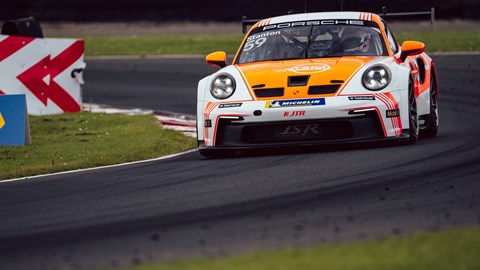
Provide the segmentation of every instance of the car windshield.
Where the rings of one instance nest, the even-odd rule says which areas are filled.
[[[387,55],[384,43],[379,29],[372,24],[368,25],[306,25],[282,28],[282,23],[271,28],[261,27],[254,29],[247,38],[237,59],[237,64],[270,60],[279,60],[346,56],[356,56],[360,55],[369,56],[374,56]],[[289,25],[296,25],[293,22]]]

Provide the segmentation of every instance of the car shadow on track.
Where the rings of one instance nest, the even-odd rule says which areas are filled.
[[[403,144],[399,142],[393,142],[373,142],[333,144],[323,145],[294,146],[290,146],[271,148],[260,148],[244,150],[239,150],[232,152],[226,153],[217,157],[213,157],[213,159],[222,159],[241,158],[260,157],[267,156],[290,155],[308,154],[319,153],[334,152],[358,150],[377,148],[387,148],[399,146]],[[212,157],[210,158],[203,157],[203,159],[212,159]]]

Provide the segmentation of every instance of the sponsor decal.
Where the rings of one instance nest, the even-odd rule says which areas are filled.
[[[219,108],[231,108],[238,107],[242,106],[243,103],[229,103],[225,104],[221,104],[220,103]]]
[[[284,117],[296,117],[305,116],[306,111],[288,111],[284,112]]]
[[[349,96],[348,99],[353,101],[364,100],[375,100],[375,97],[373,96]]]
[[[287,28],[290,27],[318,25],[364,25],[364,22],[360,20],[340,20],[331,19],[327,20],[323,20],[307,21],[289,22],[264,26],[262,30],[277,29]]]
[[[396,117],[400,116],[400,112],[399,109],[395,109],[391,110],[386,110],[386,117],[389,118]]]
[[[331,69],[330,65],[324,64],[316,64],[312,63],[314,64],[304,64],[295,66],[291,68],[280,69],[276,69],[273,71],[278,72],[286,72],[288,71],[300,74],[311,74],[320,73]]]
[[[325,99],[326,98],[317,98],[315,99],[303,99],[285,100],[281,100],[267,101],[265,107],[266,108],[279,108],[285,107],[306,106],[313,106],[324,105],[326,104]]]
[[[287,125],[283,131],[281,132],[275,133],[275,137],[280,138],[296,138],[315,137],[320,136],[323,132],[323,131],[319,126],[319,124],[290,124],[292,125]]]
[[[264,38],[272,36],[280,35],[282,33],[279,31],[272,31],[263,33],[259,34],[256,34],[248,37],[247,40],[247,41],[256,40],[254,39]]]

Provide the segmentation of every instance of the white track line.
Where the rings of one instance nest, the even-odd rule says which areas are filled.
[[[162,125],[165,128],[176,130],[187,136],[196,137],[196,127],[195,120],[191,116],[164,112],[154,112],[153,110],[135,109],[122,109],[111,107],[107,105],[92,104],[84,103],[84,111],[100,113],[135,115],[153,114],[161,124],[164,121],[168,121],[166,125]],[[110,168],[128,165],[137,164],[154,161],[162,160],[179,156],[197,151],[196,149],[190,150],[165,156],[157,158],[132,162],[110,165],[98,167],[74,170],[26,177],[12,179],[0,180],[0,183],[11,182],[22,180],[26,180],[43,177],[82,172],[101,169]],[[178,125],[174,124],[177,121]]]
[[[27,180],[44,177],[61,175],[66,174],[70,174],[80,172],[84,172],[103,169],[112,168],[123,166],[132,165],[150,162],[158,161],[172,158],[188,154],[197,151],[197,149],[192,149],[186,151],[169,155],[156,158],[138,161],[129,162],[125,163],[110,165],[103,166],[90,168],[73,170],[47,174],[31,176],[4,180],[0,180],[0,185],[3,183],[18,181],[23,180]]]

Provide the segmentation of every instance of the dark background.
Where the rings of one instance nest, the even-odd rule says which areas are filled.
[[[73,21],[77,22],[128,21],[155,21],[159,22],[172,21],[240,21],[243,14],[251,18],[262,18],[285,14],[290,11],[297,13],[305,11],[305,0],[299,0],[197,0],[169,1],[147,0],[75,0],[71,1],[61,0],[0,0],[0,20],[15,19],[34,15],[39,21]],[[328,1],[312,0],[306,0],[308,12],[319,11],[339,11],[343,1],[343,10],[369,11],[379,13],[382,6],[387,6],[390,12],[419,11],[427,11],[431,6],[436,7],[437,19],[480,19],[480,0],[429,0],[425,1],[413,0],[332,0]]]

